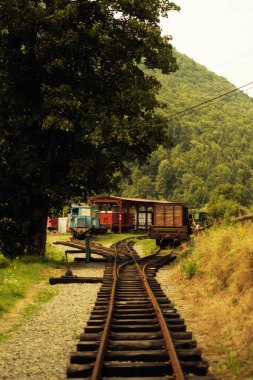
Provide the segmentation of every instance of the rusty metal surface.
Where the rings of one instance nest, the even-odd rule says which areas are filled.
[[[166,256],[157,256],[158,252],[151,257],[140,259],[134,250],[132,242],[126,241],[114,245],[114,262],[108,263],[105,270],[104,282],[99,293],[88,323],[80,337],[80,341],[77,345],[77,351],[71,355],[71,363],[67,371],[68,378],[79,378],[95,380],[116,379],[139,379],[160,380],[164,379],[185,380],[189,378],[194,379],[208,380],[215,379],[208,372],[208,364],[201,359],[200,351],[192,337],[191,333],[187,332],[183,320],[164,294],[154,277],[159,267],[168,261],[172,261],[175,257],[172,252]]]
[[[171,360],[176,380],[185,380],[185,377],[182,370],[172,339],[164,317],[158,303],[150,286],[147,279],[146,274],[146,268],[152,264],[152,261],[151,263],[147,263],[142,269],[142,271],[139,266],[138,269],[139,272],[143,277],[144,284],[153,306],[156,312],[161,329],[166,345],[167,352],[170,360]]]
[[[114,309],[114,304],[116,291],[117,277],[117,250],[115,250],[115,258],[113,266],[113,278],[110,298],[109,305],[108,314],[105,322],[104,329],[102,333],[98,351],[91,376],[91,380],[96,380],[100,378],[101,371],[103,363],[107,341],[111,326],[113,307]]]

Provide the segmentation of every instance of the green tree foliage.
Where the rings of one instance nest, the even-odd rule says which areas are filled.
[[[60,210],[67,201],[76,196],[86,198],[88,194],[110,190],[115,184],[117,171],[125,172],[129,161],[142,160],[165,138],[166,119],[153,111],[160,105],[155,95],[159,89],[159,82],[151,72],[144,73],[141,64],[151,69],[158,68],[165,74],[176,71],[177,66],[168,37],[162,37],[159,25],[159,15],[166,16],[171,9],[179,9],[175,4],[167,0],[156,1],[132,0],[0,0],[0,78],[1,82],[0,99],[0,138],[1,150],[0,175],[1,179],[0,230],[0,247],[6,255],[13,256],[24,253],[44,255],[46,220],[50,210]]]
[[[156,76],[162,84],[158,97],[164,106],[158,112],[169,120],[169,134],[173,145],[172,150],[168,147],[160,148],[152,154],[148,165],[135,167],[134,172],[134,177],[131,181],[131,192],[135,191],[135,196],[142,195],[137,190],[143,176],[149,176],[155,185],[152,189],[151,196],[154,197],[183,202],[194,208],[205,207],[215,217],[227,217],[237,215],[240,209],[248,207],[252,204],[253,166],[252,152],[253,131],[252,127],[253,113],[253,100],[240,91],[202,108],[179,114],[181,111],[233,89],[235,87],[223,78],[216,75],[187,57],[176,52],[179,71],[168,77],[164,76],[160,71],[156,69]],[[124,195],[128,195],[129,186],[124,182]]]

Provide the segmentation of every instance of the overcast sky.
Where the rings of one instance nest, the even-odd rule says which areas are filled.
[[[169,19],[162,19],[161,24],[164,34],[173,35],[172,45],[176,47],[178,51],[185,54],[199,63],[204,65],[210,70],[226,78],[232,83],[238,87],[242,86],[253,81],[253,0],[174,0],[175,3],[181,7],[181,12],[169,12]],[[253,83],[246,87],[248,95],[253,96]]]

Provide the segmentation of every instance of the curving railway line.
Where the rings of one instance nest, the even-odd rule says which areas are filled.
[[[196,379],[201,380],[214,380],[213,376],[208,373],[208,364],[202,360],[200,351],[196,346],[196,341],[192,339],[192,334],[186,331],[185,323],[164,293],[154,277],[159,267],[174,260],[175,256],[171,254],[164,256],[155,255],[140,259],[134,249],[132,241],[126,240],[113,245],[105,254],[111,259],[107,261],[102,285],[88,323],[80,337],[76,352],[72,353],[67,371],[67,378],[114,380],[140,379],[159,380],[169,379],[180,380]]]

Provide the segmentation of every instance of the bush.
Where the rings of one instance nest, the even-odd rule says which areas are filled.
[[[212,196],[207,206],[208,212],[210,216],[211,217],[215,219],[223,219],[226,221],[230,221],[232,217],[235,217],[239,215],[239,212],[242,207],[240,204],[233,200],[228,200],[221,196],[218,196],[220,197],[213,199]]]
[[[187,279],[190,279],[194,277],[197,272],[198,268],[198,265],[196,260],[192,258],[187,258],[189,259],[183,260],[180,264],[180,271],[184,274]]]
[[[0,252],[0,268],[5,268],[9,266],[10,265],[10,261]]]

